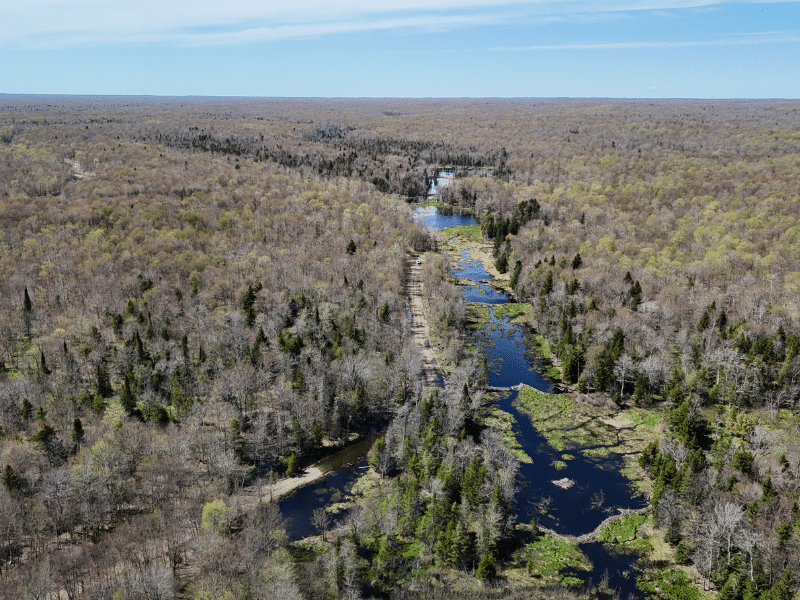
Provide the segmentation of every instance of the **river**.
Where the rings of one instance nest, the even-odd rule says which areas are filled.
[[[610,514],[614,514],[617,508],[641,508],[647,503],[634,496],[630,483],[620,474],[621,462],[613,458],[591,458],[571,449],[566,469],[558,469],[553,465],[564,458],[533,426],[530,417],[517,407],[517,391],[501,394],[497,407],[512,415],[516,421],[515,432],[524,452],[534,460],[531,464],[522,464],[520,469],[521,491],[518,497],[518,521],[528,524],[533,518],[539,524],[560,534],[578,536],[592,531]],[[507,388],[521,383],[547,393],[552,392],[552,384],[540,371],[541,365],[526,339],[526,331],[505,316],[496,316],[494,307],[509,302],[508,295],[486,284],[492,278],[480,262],[469,257],[469,248],[464,248],[451,274],[473,283],[464,286],[465,300],[490,305],[491,320],[475,332],[476,340],[485,350],[490,367],[489,386]],[[322,480],[299,490],[280,502],[281,511],[290,521],[288,529],[289,538],[294,541],[317,533],[309,521],[314,508],[330,505],[341,501],[367,467],[363,458],[372,442],[372,438],[331,457],[322,469],[332,473]],[[597,583],[606,577],[610,587],[619,592],[621,598],[643,597],[635,586],[635,555],[616,552],[610,545],[595,542],[581,544],[580,548],[594,565],[589,573],[564,570],[564,574],[579,577],[586,583]],[[421,220],[431,229],[440,230],[455,226],[478,225],[472,214],[441,215],[434,206],[417,208],[415,218]],[[570,489],[563,489],[552,483],[566,476],[575,483]],[[601,491],[605,498],[599,508],[593,501]],[[550,507],[543,514],[542,507],[546,505]],[[334,518],[342,519],[344,512]]]
[[[592,531],[610,514],[615,514],[617,508],[643,508],[647,503],[634,495],[631,485],[620,473],[621,461],[613,458],[591,458],[571,449],[566,469],[559,469],[554,466],[565,454],[557,450],[533,427],[530,417],[518,408],[516,391],[511,391],[498,399],[498,408],[512,415],[516,421],[515,432],[524,452],[534,460],[531,464],[522,464],[520,471],[522,490],[519,495],[518,520],[528,524],[534,517],[537,523],[560,534],[578,536]],[[469,280],[473,285],[464,285],[465,300],[489,305],[491,320],[474,334],[476,339],[485,350],[490,367],[489,386],[508,388],[521,383],[547,393],[552,392],[552,383],[541,372],[541,365],[526,338],[526,331],[504,315],[496,316],[494,307],[509,302],[508,296],[487,283],[492,277],[480,262],[469,257],[469,248],[463,248],[459,259],[450,272],[456,277]],[[641,596],[631,572],[635,570],[636,555],[616,552],[610,545],[595,542],[581,544],[580,548],[594,565],[590,573],[564,572],[596,584],[608,573],[608,584],[624,598]],[[477,225],[477,221],[470,215],[441,215],[431,207],[415,210],[415,217],[424,221],[429,228],[441,230],[456,226]],[[566,477],[575,482],[571,488],[564,489],[551,483]],[[601,492],[605,501],[599,507],[593,501]],[[545,514],[539,511],[544,504],[549,506]]]

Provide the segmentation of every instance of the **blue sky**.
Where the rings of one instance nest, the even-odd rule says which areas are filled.
[[[800,0],[781,2],[690,0],[544,0],[521,2],[510,0],[281,0],[232,0],[0,0],[0,93],[196,95],[243,96],[451,97],[800,98]]]

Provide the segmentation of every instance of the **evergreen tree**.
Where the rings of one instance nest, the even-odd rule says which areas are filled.
[[[495,262],[495,265],[499,273],[503,274],[507,272],[508,262],[508,255],[504,252],[499,255],[499,256]]]
[[[315,446],[319,447],[322,443],[324,435],[323,429],[319,423],[315,418],[312,423],[311,430],[311,436]]]
[[[793,572],[791,567],[787,567],[784,571],[779,581],[775,583],[767,595],[768,600],[792,600],[793,596]]]
[[[103,361],[96,366],[95,371],[97,393],[103,398],[110,398],[113,394],[113,390],[111,386],[110,378],[107,364]]]
[[[763,499],[766,503],[777,496],[777,491],[774,486],[771,480],[771,476],[768,476],[762,485],[762,489]]]
[[[521,273],[522,265],[521,261],[517,260],[514,267],[510,280],[510,284],[512,289],[516,287],[519,280],[519,277]]]
[[[552,292],[554,283],[553,280],[553,275],[552,271],[548,271],[544,282],[541,288],[539,293],[540,297],[546,296]]]
[[[571,264],[573,270],[580,268],[582,264],[582,259],[579,252],[574,256],[574,257]]]
[[[21,487],[21,482],[18,476],[14,470],[10,465],[6,464],[1,476],[0,480],[8,492],[13,492],[19,490]]]
[[[80,448],[81,443],[85,435],[85,432],[80,418],[75,418],[73,422],[72,436],[72,440],[75,448],[76,453]]]
[[[356,242],[352,239],[351,238],[346,247],[346,252],[351,255],[355,253],[357,249],[357,247]]]
[[[243,296],[241,303],[242,309],[245,314],[247,327],[250,327],[255,323],[255,312],[254,307],[256,290],[249,284],[247,290]]]
[[[128,413],[132,413],[136,408],[136,399],[132,387],[133,374],[130,370],[124,375],[123,385],[120,394],[120,402],[122,406]]]
[[[483,580],[490,580],[494,578],[496,574],[496,572],[493,555],[491,551],[487,551],[482,555],[475,574],[476,578]]]
[[[32,309],[32,302],[28,293],[27,286],[24,290],[23,309],[24,313],[30,313]]]
[[[23,398],[20,410],[20,417],[23,423],[23,425],[27,425],[33,414],[33,406],[31,402],[27,398]]]
[[[43,351],[40,351],[40,356],[41,372],[45,375],[49,375],[51,372],[46,363],[45,355],[44,355]]]
[[[461,486],[462,496],[464,500],[469,506],[474,507],[478,504],[479,497],[485,476],[485,467],[481,464],[476,456],[473,456],[463,473],[461,480]]]

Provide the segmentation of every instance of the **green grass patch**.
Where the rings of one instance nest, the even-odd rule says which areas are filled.
[[[456,236],[461,238],[464,240],[472,242],[483,242],[483,236],[480,227],[475,225],[461,225],[447,228],[443,231],[449,236]]]
[[[532,309],[531,305],[527,303],[509,303],[505,304],[494,305],[495,315],[497,318],[506,317],[510,320],[519,320],[526,316]]]
[[[656,412],[639,409],[633,409],[624,413],[633,423],[642,427],[645,429],[652,431],[659,427],[663,419],[661,414]]]
[[[559,382],[561,379],[561,370],[559,367],[552,365],[545,365],[545,371],[548,377],[555,382]]]
[[[590,562],[577,546],[555,537],[549,533],[526,546],[524,551],[526,560],[528,574],[532,577],[539,580],[544,584],[578,585],[579,581],[572,575],[565,575],[560,571],[569,568],[587,572],[593,568]]]
[[[534,348],[538,357],[544,361],[552,360],[552,350],[548,341],[544,337],[539,334],[534,334],[532,337]]]
[[[623,543],[635,540],[637,535],[637,530],[641,524],[645,521],[646,517],[642,515],[629,515],[614,521],[603,527],[598,538],[599,541],[614,543]]]
[[[480,303],[468,303],[467,306],[466,317],[469,324],[468,328],[481,328],[487,325],[491,319],[491,313],[488,305]]]
[[[633,468],[638,466],[635,454],[656,432],[643,436],[640,429],[630,427],[630,420],[609,409],[574,401],[568,394],[547,394],[525,386],[519,393],[517,403],[521,411],[530,416],[533,425],[547,440],[554,449],[561,453],[578,454],[594,458],[601,458],[616,454],[633,457],[626,464],[630,463],[631,470],[623,474],[633,479],[641,474]],[[568,460],[562,455],[562,460]]]
[[[488,408],[488,413],[483,420],[484,424],[488,427],[500,437],[510,452],[522,463],[530,464],[534,461],[524,451],[515,434],[513,428],[516,422],[513,416],[509,413],[501,410],[495,406]]]

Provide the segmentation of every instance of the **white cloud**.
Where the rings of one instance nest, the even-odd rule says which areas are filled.
[[[727,36],[708,40],[658,41],[592,43],[578,43],[491,48],[490,51],[505,52],[565,50],[609,50],[632,49],[662,49],[679,48],[746,45],[800,43],[800,32],[794,31],[772,31],[770,32],[758,32]]]
[[[601,3],[596,0],[382,0],[379,4],[372,0],[237,0],[230,2],[215,0],[0,0],[0,45],[24,47],[59,47],[79,45],[131,44],[165,42],[187,45],[232,44],[361,31],[411,28],[435,30],[516,23],[525,18],[544,22],[565,19],[585,20],[597,15],[647,10],[652,11],[704,7],[727,3],[732,0],[608,0]],[[767,0],[740,0],[740,3],[759,3]]]

